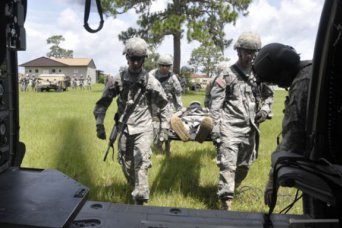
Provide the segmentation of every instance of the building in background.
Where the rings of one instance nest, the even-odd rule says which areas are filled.
[[[63,58],[61,59],[44,57],[40,57],[19,65],[20,67],[24,67],[25,71],[25,75],[32,77],[37,77],[42,74],[63,74],[70,77],[71,79],[84,80],[90,77],[92,85],[96,82],[97,74],[96,66],[93,59],[87,58]]]
[[[197,91],[203,88],[207,88],[206,87],[210,79],[206,74],[200,74],[192,73],[190,76],[190,83],[189,85],[191,90],[193,90]]]

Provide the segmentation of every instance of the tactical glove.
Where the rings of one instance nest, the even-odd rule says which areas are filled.
[[[159,137],[159,141],[162,142],[167,141],[168,139],[168,129],[163,128],[160,130]]]
[[[106,138],[106,134],[105,129],[103,124],[97,124],[96,127],[97,136],[100,140],[101,139],[105,140]]]
[[[270,173],[268,181],[265,188],[264,195],[264,201],[265,205],[268,205],[270,207],[272,204],[272,197],[274,189],[273,188],[273,177],[272,173]]]
[[[258,112],[257,113],[255,117],[255,123],[260,123],[264,122],[267,118],[268,117],[268,113],[266,111],[262,110],[261,110]]]

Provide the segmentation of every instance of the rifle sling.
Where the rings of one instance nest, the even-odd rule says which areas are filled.
[[[252,87],[255,87],[255,85],[249,81],[247,75],[235,64],[234,63],[231,67],[233,70],[237,72],[241,79],[242,79],[248,84]]]
[[[257,86],[250,81],[245,73],[235,64],[234,64],[230,67],[236,72],[237,72],[239,77],[243,80],[249,85],[251,86],[253,95],[254,95],[256,102],[259,99],[256,91],[257,90]]]
[[[146,75],[146,80],[145,84],[141,89],[140,87],[140,91],[138,95],[134,101],[134,102],[130,107],[126,108],[126,112],[122,114],[125,116],[122,118],[122,122],[119,127],[118,131],[119,135],[119,141],[120,141],[124,128],[126,125],[130,115],[132,114],[135,108],[142,96],[146,90],[146,88],[148,81],[148,77],[149,79],[147,72]],[[137,83],[136,81],[135,85]],[[127,102],[126,105],[127,107]]]

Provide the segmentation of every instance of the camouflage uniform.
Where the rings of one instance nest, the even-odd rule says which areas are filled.
[[[190,108],[184,109],[174,114],[177,116],[181,118],[184,123],[187,127],[185,127],[189,130],[192,128],[197,128],[200,124],[202,121],[204,117],[211,117],[211,114],[209,110],[210,109],[198,107],[200,108]]]
[[[234,190],[242,181],[247,175],[250,166],[254,160],[256,155],[255,144],[256,134],[260,134],[255,120],[256,114],[258,110],[258,101],[260,101],[260,110],[263,110],[269,114],[271,113],[271,105],[273,101],[273,90],[269,87],[264,85],[260,87],[256,85],[255,77],[249,72],[247,72],[249,83],[242,79],[233,68],[223,71],[223,75],[216,80],[211,91],[211,96],[212,100],[210,109],[216,124],[213,131],[220,132],[221,143],[218,147],[217,152],[217,164],[220,170],[218,191],[217,193],[220,199],[232,199],[234,194]]]
[[[94,110],[94,114],[96,119],[97,125],[103,125],[105,114],[113,99],[117,96],[117,112],[119,116],[118,124],[124,124],[122,133],[119,135],[118,142],[119,151],[118,156],[119,160],[128,183],[135,187],[132,193],[133,198],[137,203],[149,200],[148,170],[151,166],[151,146],[153,138],[152,117],[152,111],[153,107],[158,107],[160,111],[160,117],[166,125],[166,111],[165,107],[168,101],[163,89],[158,81],[153,77],[149,77],[147,72],[142,68],[139,69],[130,69],[122,71],[120,74],[109,79],[106,85],[102,96],[97,102]],[[142,39],[132,38],[132,40],[127,41],[126,46],[129,52],[131,46],[147,44]],[[143,50],[141,55],[145,54],[147,50]],[[125,122],[125,115],[129,115],[127,120]],[[136,52],[141,51],[138,46]],[[126,57],[129,59],[130,57],[126,52]],[[131,61],[139,61],[141,60],[128,60]],[[169,126],[163,126],[165,129]]]
[[[282,88],[288,88],[288,95],[286,98],[285,103],[284,116],[282,124],[282,141],[277,147],[274,153],[284,152],[289,153],[298,153],[302,154],[305,150],[306,146],[306,131],[305,127],[309,86],[311,77],[312,63],[311,61],[301,61],[300,56],[293,47],[279,43],[270,43],[261,49],[255,59],[253,70],[256,73],[258,82],[266,82],[275,84]],[[270,207],[275,206],[273,195],[274,191],[277,191],[278,185],[274,185],[273,180],[273,169],[271,168],[265,190],[264,195],[264,203]]]
[[[178,79],[176,75],[170,71],[171,66],[173,63],[173,57],[169,55],[161,54],[157,62],[158,64],[158,68],[153,70],[149,73],[151,77],[155,77],[161,84],[165,92],[168,99],[168,103],[166,107],[167,116],[167,120],[169,121],[174,112],[181,110],[183,106],[181,96],[182,92],[182,88]],[[163,144],[165,141],[165,149],[166,155],[170,155],[171,146],[170,144],[170,140],[168,140],[168,136],[167,132],[162,132],[161,123],[162,123],[159,116],[158,109],[154,109],[158,112],[153,113],[154,121],[153,120],[154,130],[154,143],[157,144],[157,148],[158,152],[163,152]]]
[[[311,65],[306,65],[306,67],[302,68],[298,73],[296,77],[293,81],[289,89],[288,95],[286,98],[285,103],[284,116],[282,124],[282,141],[277,147],[275,152],[280,151],[284,151],[298,153],[298,151],[305,151],[306,141],[305,135],[306,109],[308,93],[310,79],[311,77]]]
[[[290,86],[288,94],[286,98],[285,103],[284,116],[282,124],[282,140],[273,153],[284,151],[292,153],[301,153],[305,151],[306,143],[306,133],[305,129],[306,117],[306,110],[308,95],[309,86],[311,75],[311,71],[312,65],[307,61],[302,61],[302,64],[306,66],[300,70]],[[273,182],[273,170],[271,167],[269,175],[269,179],[265,189],[265,204],[270,205],[272,200]]]
[[[155,69],[149,72],[150,75],[155,77],[161,84],[166,94],[168,101],[167,107],[166,108],[167,112],[167,116],[169,117],[175,112],[181,110],[183,106],[181,98],[182,90],[182,88],[179,81],[177,77],[174,73],[170,73],[166,75],[162,75],[158,70],[159,69]]]
[[[151,151],[150,147],[153,139],[152,118],[151,112],[152,104],[157,106],[161,111],[161,118],[166,119],[165,107],[167,100],[166,96],[160,84],[155,78],[151,77],[147,78],[147,72],[143,70],[138,76],[133,76],[127,71],[123,72],[122,76],[118,75],[108,81],[101,98],[97,101],[94,113],[98,124],[103,124],[104,117],[107,109],[111,103],[114,97],[118,96],[117,103],[119,117],[120,115],[119,123],[121,123],[129,105],[132,105],[135,100],[139,98],[139,101],[130,115],[119,142],[119,161],[121,165],[128,182],[135,187],[132,193],[133,199],[149,199],[149,192],[147,171],[151,166]],[[139,96],[141,90],[146,89],[145,94]],[[135,84],[137,86],[131,86]],[[146,86],[146,81],[148,81]]]

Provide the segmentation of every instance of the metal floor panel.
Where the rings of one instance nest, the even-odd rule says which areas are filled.
[[[92,201],[88,201],[84,206],[74,221],[70,228],[86,227],[99,228],[170,228],[177,228],[181,227],[188,228],[203,228],[254,227],[263,227],[264,222],[263,218],[263,214],[259,213],[239,212],[231,212],[216,210],[203,210],[165,207],[145,206],[141,206],[98,202]],[[294,215],[272,215],[273,227],[289,227],[290,219],[300,219],[304,216]]]
[[[9,168],[8,170],[0,175],[0,227],[41,227],[54,228],[65,227],[70,224],[86,201],[86,196],[88,192],[88,188],[75,181],[57,170],[50,170],[13,168]]]

